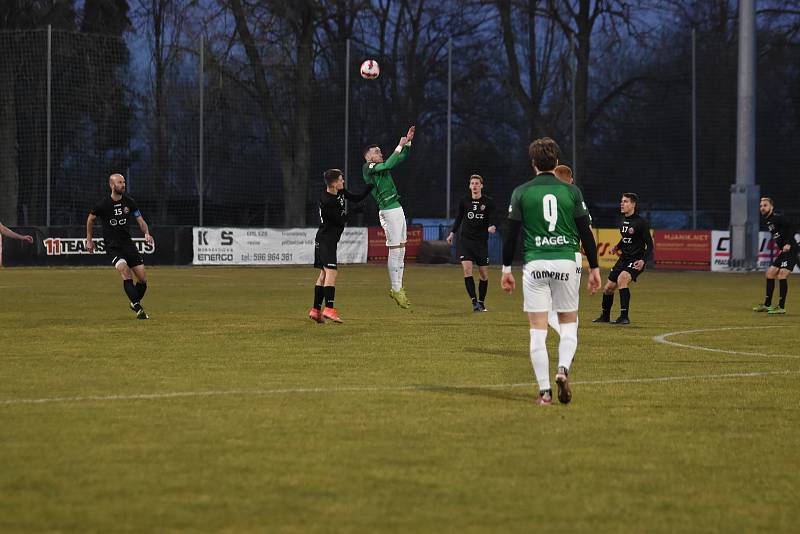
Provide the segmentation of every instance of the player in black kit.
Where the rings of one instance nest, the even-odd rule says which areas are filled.
[[[149,232],[148,226],[134,200],[125,194],[126,185],[124,176],[120,174],[112,174],[109,178],[110,195],[101,200],[90,212],[86,224],[86,248],[91,254],[95,247],[93,236],[93,225],[98,217],[102,222],[105,251],[112,264],[122,276],[124,290],[130,302],[130,307],[137,315],[137,319],[144,320],[149,319],[140,302],[147,289],[147,279],[142,257],[132,240],[128,227],[129,219],[135,219],[144,236],[146,243],[152,246],[155,242]],[[136,276],[137,282],[134,286],[132,272]]]
[[[347,223],[352,215],[363,211],[363,206],[356,206],[348,211],[345,206],[345,200],[360,202],[373,190],[375,184],[370,184],[365,191],[357,195],[344,189],[344,179],[342,171],[338,169],[329,169],[323,174],[327,189],[322,194],[319,204],[320,225],[315,238],[315,258],[314,267],[321,270],[315,284],[314,304],[309,313],[309,318],[319,323],[324,323],[326,318],[339,324],[343,322],[334,307],[335,285],[337,274],[337,245]],[[323,300],[326,305],[323,310]]]
[[[766,272],[766,295],[764,303],[753,308],[754,312],[766,312],[770,314],[785,314],[785,303],[788,290],[788,278],[797,263],[798,244],[795,237],[796,228],[783,216],[774,211],[774,201],[768,197],[762,197],[760,201],[759,209],[774,242],[779,247],[780,252]],[[777,307],[771,306],[776,277],[780,285],[780,299]]]
[[[487,311],[484,303],[488,287],[488,267],[489,263],[488,246],[488,233],[496,232],[496,226],[494,221],[495,205],[491,198],[482,195],[483,179],[480,175],[474,174],[470,176],[469,185],[470,193],[464,196],[459,202],[458,213],[451,231],[447,239],[448,244],[452,244],[454,238],[458,232],[458,241],[457,252],[463,268],[466,290],[472,301],[473,312],[483,312]],[[477,296],[473,277],[473,264],[477,264],[480,278]]]
[[[615,289],[619,288],[620,298],[620,315],[612,324],[625,325],[630,324],[629,314],[630,291],[627,287],[631,281],[635,281],[643,271],[647,262],[653,258],[654,247],[648,222],[635,213],[638,196],[634,193],[623,193],[620,204],[620,210],[624,217],[620,227],[621,240],[611,250],[612,255],[620,250],[621,255],[609,274],[608,280],[604,288],[601,314],[593,323],[610,322],[610,314],[613,303]]]

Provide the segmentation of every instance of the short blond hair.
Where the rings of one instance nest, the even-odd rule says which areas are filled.
[[[469,181],[475,179],[479,180],[482,185],[484,181],[482,176],[477,174],[472,174],[469,179]]]
[[[772,198],[770,197],[761,197],[760,202],[766,201],[767,202],[771,205],[774,206],[774,202]]]

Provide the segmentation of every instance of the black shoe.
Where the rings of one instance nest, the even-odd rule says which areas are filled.
[[[150,318],[149,317],[143,308],[139,307],[139,309],[137,312],[137,319],[140,320],[147,320]]]
[[[137,311],[141,308],[139,304],[139,307],[133,303],[129,303],[130,308],[132,312],[137,313],[139,312]]]
[[[482,312],[486,312],[488,311],[485,305],[482,301],[477,301],[478,307],[479,305],[479,309],[478,311]]]
[[[472,306],[473,312],[479,312],[484,310],[481,310],[481,306],[479,302],[477,300],[473,300],[472,302]]]
[[[630,319],[626,316],[619,316],[616,320],[612,322],[612,324],[619,325],[626,325],[630,324]]]
[[[602,314],[591,322],[596,323],[606,323],[610,322],[610,318],[609,314],[604,313],[600,313]]]
[[[557,385],[559,402],[563,404],[568,404],[571,400],[572,396],[568,378],[568,371],[564,366],[559,366],[555,378]]]

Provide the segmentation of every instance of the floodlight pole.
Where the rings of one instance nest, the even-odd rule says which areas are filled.
[[[349,173],[348,175],[349,165],[348,151],[349,147],[349,131],[350,99],[350,78],[351,46],[350,37],[346,41],[345,75],[345,102],[344,111],[345,115],[344,120],[344,161],[343,168],[345,179],[349,179]]]
[[[199,226],[204,226],[204,128],[204,39],[201,34],[199,45],[199,121],[198,147],[199,149],[198,160],[198,178]]]
[[[446,151],[447,155],[446,162],[446,208],[445,219],[449,219],[451,212],[451,186],[452,132],[452,36],[448,40],[448,88],[447,111],[447,146]]]
[[[730,224],[731,246],[730,267],[737,269],[753,269],[757,267],[757,259],[759,244],[759,217],[758,206],[760,194],[759,186],[755,182],[755,94],[756,84],[755,71],[756,49],[755,18],[755,0],[739,0],[739,53],[737,121],[736,183],[731,186],[731,201]]]
[[[51,104],[52,94],[52,25],[47,25],[47,40],[46,89],[47,93],[46,98],[46,226],[50,227],[51,221],[51,184],[52,180],[51,176],[52,168],[51,152],[52,130],[52,108]]]

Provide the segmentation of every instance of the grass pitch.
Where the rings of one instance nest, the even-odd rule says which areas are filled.
[[[343,266],[335,298],[345,325],[316,325],[305,317],[312,300],[315,271],[309,268],[149,268],[149,290],[144,303],[153,320],[137,321],[128,309],[117,274],[110,269],[0,270],[0,531],[75,531],[464,532],[794,532],[800,522],[800,312],[798,279],[791,278],[787,316],[768,316],[749,311],[762,298],[762,275],[646,272],[632,288],[631,326],[591,325],[601,301],[583,292],[578,352],[571,375],[574,398],[570,406],[537,407],[520,291],[509,297],[499,290],[499,270],[492,270],[487,314],[471,313],[459,267],[408,266],[405,277],[413,311],[400,310],[387,296],[388,278],[384,267]],[[555,373],[557,336],[551,332],[548,344]],[[664,338],[681,346],[657,343],[654,336],[689,331]]]

